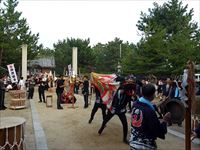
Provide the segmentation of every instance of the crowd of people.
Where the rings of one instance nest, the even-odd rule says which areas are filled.
[[[23,77],[19,78],[18,82],[14,83],[11,82],[9,76],[5,75],[2,76],[0,82],[1,80],[1,88],[3,92],[0,93],[0,94],[5,95],[5,92],[11,90],[23,90],[27,91],[27,99],[33,99],[34,95],[35,87],[39,87],[36,89],[38,89],[39,103],[46,103],[45,95],[46,91],[55,87],[56,88],[57,100],[57,109],[63,109],[61,105],[65,101],[64,98],[64,93],[65,93],[69,90],[70,84],[70,77],[61,75],[53,78],[53,76],[49,76],[44,74],[40,74],[38,75],[29,75],[25,81]],[[73,93],[78,94],[81,86],[82,90],[82,94],[84,95],[84,99],[85,105],[84,103],[84,108],[87,108],[88,106],[89,85],[89,81],[87,76],[82,76],[84,77],[76,77],[75,83],[73,87]],[[7,108],[4,105],[4,100],[1,100],[3,104],[2,105],[3,108],[1,108],[2,110]],[[1,98],[4,99],[6,98]]]
[[[171,113],[167,113],[162,116],[162,120],[158,117],[157,117],[160,113],[158,108],[152,102],[154,99],[156,97],[163,100],[176,98],[184,101],[182,94],[182,87],[180,83],[176,81],[169,78],[165,80],[159,80],[155,82],[145,79],[138,80],[133,76],[128,76],[124,78],[118,78],[115,80],[120,82],[119,86],[113,94],[112,103],[110,108],[107,108],[106,104],[102,101],[101,94],[98,88],[89,80],[88,76],[78,77],[75,78],[65,77],[63,75],[53,78],[52,76],[44,75],[43,74],[38,76],[28,76],[25,83],[23,77],[20,78],[18,83],[9,83],[9,81],[4,74],[0,79],[0,95],[1,99],[0,106],[0,110],[4,110],[7,108],[4,104],[5,94],[6,90],[27,90],[28,94],[27,99],[33,99],[35,86],[38,86],[39,101],[37,102],[42,102],[46,103],[45,95],[45,91],[48,91],[48,89],[54,87],[56,88],[57,102],[57,109],[63,109],[62,105],[63,99],[63,93],[72,89],[72,93],[78,94],[82,94],[84,98],[84,104],[83,108],[88,108],[88,98],[93,90],[95,94],[95,100],[94,104],[88,123],[91,124],[99,107],[102,111],[102,122],[101,126],[98,131],[98,133],[100,136],[106,127],[106,124],[110,121],[113,116],[117,115],[122,123],[123,129],[123,142],[130,145],[130,149],[156,149],[156,139],[159,138],[164,139],[167,132],[167,126],[170,122]],[[129,141],[127,137],[128,131],[128,125],[126,115],[127,109],[131,116],[131,134]],[[196,89],[196,94],[200,96],[200,86],[198,83]],[[199,129],[195,129],[195,134],[198,138],[200,136]],[[70,85],[71,81],[74,83],[72,87]]]
[[[111,107],[107,109],[101,98],[100,93],[98,87],[94,87],[96,95],[96,99],[91,114],[90,118],[88,122],[90,124],[94,118],[94,116],[99,107],[102,111],[102,117],[103,119],[102,124],[98,131],[98,134],[101,135],[105,128],[107,124],[113,116],[117,115],[122,123],[123,129],[123,142],[130,145],[131,150],[136,149],[157,149],[156,140],[158,138],[165,139],[165,135],[167,132],[167,126],[171,124],[171,113],[167,112],[163,115],[161,120],[159,117],[160,112],[157,110],[159,110],[154,103],[151,102],[156,98],[154,97],[160,98],[165,101],[166,100],[175,98],[181,101],[186,100],[182,98],[181,91],[183,87],[177,82],[168,78],[165,80],[159,80],[157,85],[155,82],[151,83],[151,81],[145,80],[138,81],[135,79],[129,77],[120,81],[120,84],[115,93],[113,93],[113,97]],[[127,139],[128,125],[126,116],[127,108],[127,104],[131,115],[131,135],[129,140]],[[200,122],[198,123],[194,132],[195,137],[200,137]],[[198,93],[198,90],[195,92]]]
[[[94,115],[98,108],[102,108],[102,113],[103,119],[102,124],[99,130],[98,129],[98,134],[101,135],[107,124],[113,116],[117,115],[122,123],[123,129],[123,139],[122,137],[124,143],[129,144],[129,140],[127,138],[128,128],[127,117],[126,119],[127,105],[132,113],[131,122],[131,132],[130,145],[131,149],[145,149],[152,148],[152,149],[156,148],[155,141],[157,137],[164,138],[164,136],[167,132],[167,124],[170,119],[170,112],[164,115],[162,123],[160,123],[155,111],[155,105],[151,104],[151,102],[154,98],[156,90],[155,86],[144,81],[136,83],[135,79],[129,77],[124,79],[120,79],[120,84],[116,91],[113,94],[113,98],[111,106],[106,113],[106,108],[105,104],[103,104],[98,87],[95,87],[96,98],[94,106],[92,110],[90,119],[88,120],[90,124],[94,118]],[[155,123],[156,126],[151,125]]]

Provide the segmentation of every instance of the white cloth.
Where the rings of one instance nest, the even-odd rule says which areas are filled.
[[[7,90],[8,91],[13,88],[11,84],[8,84],[6,88]]]
[[[18,86],[19,84],[20,90],[25,90],[25,84],[23,80],[20,80]]]

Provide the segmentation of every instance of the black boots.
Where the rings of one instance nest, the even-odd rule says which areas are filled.
[[[98,133],[100,136],[106,126],[101,126],[101,127],[98,132]]]
[[[93,119],[91,117],[88,122],[90,124],[91,123]]]
[[[129,144],[129,142],[126,137],[125,139],[124,137],[123,141],[125,144]]]

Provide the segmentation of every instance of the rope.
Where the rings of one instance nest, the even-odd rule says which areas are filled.
[[[24,125],[23,123],[20,127],[20,140],[18,144],[17,141],[17,127],[14,127],[14,140],[12,144],[9,142],[9,129],[7,128],[5,128],[6,132],[6,138],[5,138],[6,140],[4,145],[2,146],[0,146],[0,150],[5,150],[8,145],[10,149],[11,150],[12,150],[17,147],[18,150],[22,149],[21,148],[22,145],[24,149],[24,142],[23,135],[24,129]]]

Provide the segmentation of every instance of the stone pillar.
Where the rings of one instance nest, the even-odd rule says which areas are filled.
[[[22,77],[24,78],[24,82],[27,78],[27,44],[23,44],[22,47]]]
[[[77,47],[73,47],[72,50],[72,66],[74,73],[74,75],[77,75],[77,67],[78,69],[77,63],[78,65],[77,61],[78,57],[77,59],[78,55],[77,56],[78,52]]]

